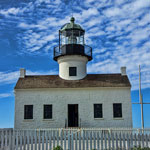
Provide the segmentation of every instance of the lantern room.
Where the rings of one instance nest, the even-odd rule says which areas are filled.
[[[59,31],[60,41],[60,45],[62,46],[68,44],[79,44],[84,45],[84,35],[85,31],[82,29],[80,25],[74,23],[75,19],[72,17],[70,21],[72,22],[70,23],[68,23],[62,26],[61,30]]]
[[[59,46],[56,46],[54,49],[54,60],[57,61],[58,57],[62,56],[71,55],[79,55],[86,56],[90,62],[91,59],[92,61],[92,48],[86,45],[85,46],[85,41],[84,37],[85,31],[80,25],[76,24],[75,23],[75,19],[73,16],[70,20],[70,23],[65,23],[67,24],[63,25],[59,31]]]

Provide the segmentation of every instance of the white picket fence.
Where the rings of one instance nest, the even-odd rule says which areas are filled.
[[[4,129],[0,129],[0,150],[53,150],[53,148],[59,145],[60,146],[65,150],[119,150],[128,150],[133,148],[134,147],[140,147],[144,148],[145,147],[150,148],[150,129],[145,130],[135,129],[95,129],[97,128],[89,129],[85,128],[79,129],[80,128],[76,129],[52,129],[24,130]]]

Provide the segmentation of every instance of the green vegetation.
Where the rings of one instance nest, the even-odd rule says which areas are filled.
[[[147,147],[143,148],[139,147],[135,147],[130,150],[150,150],[150,148],[145,148]]]
[[[150,148],[145,147],[145,148],[138,147],[135,147],[130,149],[131,150],[150,150]],[[58,146],[53,149],[54,150],[62,150],[64,149],[60,146]],[[91,150],[95,150],[97,149],[93,149]],[[119,148],[117,149],[119,150]]]
[[[54,150],[62,150],[64,149],[60,146],[58,146],[53,149]]]

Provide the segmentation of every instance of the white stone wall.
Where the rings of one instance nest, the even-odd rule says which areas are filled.
[[[131,103],[130,88],[81,88],[83,89],[78,88],[68,89],[63,88],[61,89],[46,89],[24,90],[16,90],[15,93],[15,128],[19,129],[24,128],[28,129],[35,128],[60,128],[65,127],[65,119],[67,118],[68,104],[78,104],[79,114],[79,118],[81,118],[82,127],[132,127],[132,112]],[[43,120],[43,104],[53,104],[53,120]],[[122,103],[123,118],[119,119],[113,119],[113,103]],[[94,119],[93,106],[96,103],[103,103],[103,119]],[[24,105],[28,105],[33,104],[33,120],[24,120]]]
[[[86,66],[86,65],[88,61],[87,57],[83,56],[75,55],[66,55],[68,56],[63,56],[58,58],[59,68],[59,76],[64,79],[67,80],[77,80],[82,79],[87,75]],[[69,67],[77,67],[77,76],[69,76]]]

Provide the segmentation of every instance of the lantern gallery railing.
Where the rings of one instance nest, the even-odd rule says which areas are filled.
[[[90,46],[77,44],[65,44],[67,45],[58,46],[54,47],[54,60],[58,61],[57,60],[57,58],[61,56],[72,55],[80,55],[85,56],[89,59],[87,60],[92,60],[92,48]]]

